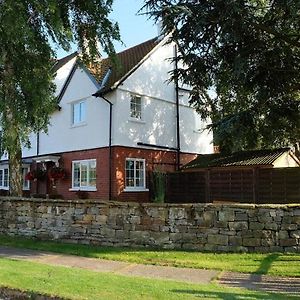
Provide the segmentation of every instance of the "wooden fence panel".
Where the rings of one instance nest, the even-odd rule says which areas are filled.
[[[169,173],[167,180],[167,196],[168,202],[199,202],[205,202],[224,201],[248,203],[300,203],[300,168],[245,169],[225,169],[195,172]]]
[[[233,201],[246,202],[253,201],[253,171],[248,169],[235,169],[228,170],[224,169],[222,170],[211,170],[210,175],[210,201]]]
[[[273,169],[263,169],[259,170],[258,177],[258,196],[261,203],[289,203],[300,202],[300,168],[275,168]]]
[[[196,173],[169,173],[167,176],[167,192],[166,199],[167,197],[167,202],[172,203],[205,203],[205,172],[198,172]]]

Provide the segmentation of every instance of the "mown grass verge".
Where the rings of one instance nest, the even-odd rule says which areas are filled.
[[[300,254],[293,253],[289,254],[275,253],[267,253],[263,254],[255,253],[206,253],[191,251],[175,251],[120,248],[104,247],[99,247],[86,245],[61,243],[52,241],[42,241],[30,239],[12,237],[0,235],[0,245],[38,250],[50,251],[60,253],[88,257],[145,264],[149,264],[167,266],[184,267],[204,269],[210,269],[258,274],[267,274],[277,276],[285,276],[300,277]]]
[[[252,291],[242,289],[222,287],[217,284],[198,285],[162,280],[129,277],[117,275],[109,273],[98,273],[81,269],[45,265],[38,263],[0,258],[0,286],[4,286],[18,289],[22,291],[27,291],[29,295],[39,294],[40,293],[60,297],[66,299],[112,299],[116,300],[121,299],[127,300],[142,299],[223,299],[245,299],[284,300],[297,299],[296,296],[292,296]]]

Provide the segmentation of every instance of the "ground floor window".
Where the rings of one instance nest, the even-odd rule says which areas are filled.
[[[3,167],[5,168],[0,168],[0,188],[3,189],[9,189],[9,171],[8,167]]]
[[[30,170],[30,168],[28,167],[22,167],[22,172],[23,186],[23,190],[29,190],[30,186],[30,181],[28,180],[26,180],[26,176]]]
[[[125,183],[126,185],[126,189],[145,189],[145,159],[129,158],[127,158],[125,167],[126,177]]]
[[[9,167],[7,166],[3,167],[0,167],[0,189],[4,189],[8,190],[9,188]],[[29,167],[22,167],[22,180],[23,190],[29,190],[30,186],[29,180],[26,180],[26,175],[29,171]]]
[[[88,160],[72,161],[72,188],[78,190],[91,190],[96,189],[96,161],[95,159],[92,159]]]

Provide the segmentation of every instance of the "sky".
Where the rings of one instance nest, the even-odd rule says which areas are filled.
[[[115,45],[117,53],[125,49],[133,46],[143,42],[156,36],[157,36],[158,32],[157,26],[154,24],[153,20],[148,20],[148,17],[144,15],[138,15],[138,10],[143,6],[144,0],[114,0],[113,11],[110,17],[113,21],[115,21],[119,23],[121,38],[125,46],[119,43]],[[67,55],[68,53],[60,49],[57,52],[57,57],[60,58]],[[76,51],[77,50],[74,45],[69,53]]]

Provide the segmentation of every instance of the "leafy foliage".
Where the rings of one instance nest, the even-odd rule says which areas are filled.
[[[187,0],[146,0],[144,8],[153,18],[162,22],[162,28],[166,34],[172,33],[170,40],[177,42],[180,52],[179,57],[184,67],[179,70],[178,75],[184,82],[192,86],[192,91],[190,101],[197,109],[203,118],[211,117],[216,141],[224,151],[288,145],[294,144],[300,140],[300,96],[299,92],[300,82],[300,2],[296,0],[284,0],[280,1],[262,0],[233,1],[213,0],[201,1]]]
[[[167,174],[158,168],[153,171],[150,178],[151,178],[151,180],[153,191],[153,202],[158,203],[164,203],[166,195],[166,178]]]
[[[21,161],[21,144],[28,144],[29,133],[46,130],[49,120],[49,115],[58,106],[54,95],[55,89],[53,82],[53,69],[55,53],[51,47],[50,41],[68,51],[71,42],[75,42],[82,50],[84,60],[93,59],[97,53],[97,40],[105,51],[110,54],[114,53],[113,40],[120,40],[118,25],[108,20],[108,15],[111,10],[112,0],[85,1],[73,0],[62,1],[58,0],[1,0],[0,5],[0,106],[3,135],[2,141],[4,148],[9,154],[10,162],[14,167],[9,169],[12,182],[11,187],[18,189],[12,193],[20,195],[21,189],[20,167]]]

